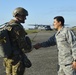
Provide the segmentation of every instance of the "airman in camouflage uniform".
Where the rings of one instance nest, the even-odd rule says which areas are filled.
[[[23,75],[25,70],[25,67],[22,60],[25,55],[24,53],[25,47],[25,35],[27,35],[27,34],[24,29],[22,25],[21,24],[21,23],[25,23],[26,17],[27,15],[28,17],[28,13],[27,10],[23,9],[25,8],[19,7],[15,9],[13,13],[14,19],[11,20],[8,24],[9,36],[11,43],[13,51],[12,52],[11,56],[7,58],[4,58],[4,65],[6,69],[6,75]],[[29,50],[28,52],[30,52]]]
[[[56,16],[54,19],[54,24],[53,24],[55,29],[57,30],[57,33],[55,34],[51,37],[50,37],[48,41],[40,43],[35,44],[34,47],[35,49],[39,49],[41,47],[47,47],[57,45],[58,49],[58,60],[59,66],[58,75],[76,75],[76,37],[72,31],[68,28],[65,28],[64,25],[64,18],[61,16]]]

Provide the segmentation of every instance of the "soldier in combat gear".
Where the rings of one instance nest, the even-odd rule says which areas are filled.
[[[15,18],[9,21],[11,22],[8,22],[8,28],[9,32],[8,30],[10,40],[11,42],[12,50],[12,54],[7,58],[6,56],[4,59],[4,64],[6,71],[6,75],[23,75],[26,67],[25,66],[23,62],[24,61],[24,57],[26,57],[25,53],[28,52],[32,51],[30,50],[25,50],[26,46],[25,43],[26,45],[25,38],[25,37],[27,34],[24,29],[22,25],[21,24],[21,23],[25,23],[26,17],[27,15],[28,17],[28,11],[25,9],[21,7],[16,8],[13,12],[13,16]],[[31,62],[30,63],[31,65]]]

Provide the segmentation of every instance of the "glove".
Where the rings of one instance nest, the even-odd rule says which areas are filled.
[[[41,48],[40,44],[38,43],[34,45],[33,44],[33,48],[37,49]]]
[[[72,64],[72,68],[76,70],[76,62],[75,60]]]

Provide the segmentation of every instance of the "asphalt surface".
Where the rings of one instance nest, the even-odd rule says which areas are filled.
[[[42,48],[41,48],[37,50],[33,49],[31,52],[26,54],[32,63],[32,67],[30,68],[26,68],[25,73],[24,75],[57,75],[57,50],[56,46],[50,46],[52,47]],[[31,40],[33,39],[32,45],[33,44],[39,43],[45,41],[56,32],[51,31],[47,32],[49,31],[43,31],[45,32],[42,31],[38,33],[29,34],[29,38],[30,36]],[[2,59],[0,59],[0,75],[5,75],[5,70],[2,63]]]
[[[27,69],[26,70],[25,75],[57,75],[57,50],[56,46],[50,46],[52,47],[43,48],[37,49],[39,50],[33,49],[33,51],[27,54],[28,58],[30,59],[32,63],[32,67]],[[31,34],[28,36],[32,39],[31,40],[33,39],[33,44],[39,43],[45,41],[55,33],[56,32],[51,31],[47,32],[49,31],[44,31],[43,33],[42,31],[38,33]]]

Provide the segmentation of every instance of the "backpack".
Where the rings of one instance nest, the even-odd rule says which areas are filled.
[[[0,26],[0,57],[7,57],[7,58],[11,56],[12,52],[12,49],[9,37],[7,27],[8,23],[6,23],[1,25]]]

